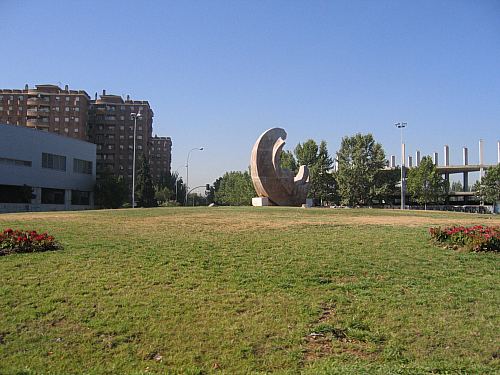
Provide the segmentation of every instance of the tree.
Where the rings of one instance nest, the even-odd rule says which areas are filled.
[[[256,196],[256,194],[250,175],[247,171],[244,172],[236,171],[226,172],[222,178],[218,189],[215,193],[215,201],[223,205],[250,205],[252,198]]]
[[[296,174],[298,170],[297,162],[296,161],[294,156],[292,152],[288,151],[283,151],[280,156],[280,164],[281,168],[290,170]]]
[[[149,162],[146,156],[142,154],[140,161],[140,167],[138,173],[137,183],[135,191],[137,199],[139,206],[146,207],[157,207],[157,202],[155,198],[155,191],[151,174],[150,169]]]
[[[108,170],[104,170],[101,174],[100,178],[97,180],[94,191],[95,193],[95,205],[102,208],[119,208],[127,201],[129,190],[123,178],[115,176]]]
[[[450,191],[455,192],[460,192],[464,191],[463,188],[462,183],[459,181],[453,181],[451,185]]]
[[[220,191],[219,190],[222,179],[222,177],[220,177],[216,179],[216,180],[213,184],[213,185],[209,187],[209,190],[206,197],[208,205],[209,204],[214,203],[219,204],[221,203],[216,201],[216,192]]]
[[[155,198],[157,202],[164,203],[169,201],[172,197],[172,192],[168,187],[164,187],[162,188],[160,187],[155,190]]]
[[[317,160],[318,154],[318,145],[314,140],[310,139],[302,144],[299,143],[294,150],[298,165],[305,165],[309,167],[313,166]]]
[[[408,170],[407,187],[408,192],[417,203],[422,204],[427,208],[427,204],[431,202],[439,203],[443,201],[446,196],[446,186],[447,184],[443,177],[437,171],[435,164],[430,156],[426,156],[422,158],[419,166]]]
[[[476,189],[475,190],[477,195],[483,202],[487,203],[492,204],[500,200],[500,164],[486,169],[485,174],[480,183],[479,182],[475,185]]]
[[[182,178],[177,178],[176,183],[176,201],[181,204],[184,204],[186,193],[186,186],[183,181]]]
[[[393,169],[382,169],[377,172],[374,177],[374,183],[372,186],[370,194],[372,198],[378,200],[380,204],[384,203],[393,205],[393,197],[400,195],[400,188],[396,186],[400,180],[400,168],[395,168]]]
[[[363,205],[370,204],[376,196],[375,185],[376,187],[377,177],[380,171],[385,165],[385,154],[380,143],[376,142],[371,134],[363,135],[359,133],[351,137],[343,137],[340,149],[337,153],[338,163],[337,181],[342,204],[350,205]]]
[[[337,196],[336,181],[334,175],[331,171],[334,162],[328,153],[327,144],[324,140],[320,142],[317,154],[313,163],[310,167],[310,181],[311,185],[309,193],[309,196],[320,201],[322,203],[325,201],[331,202],[336,200]],[[311,146],[311,150],[315,149]]]

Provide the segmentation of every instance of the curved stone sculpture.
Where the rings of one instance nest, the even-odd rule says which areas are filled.
[[[298,174],[295,177],[292,171],[280,168],[280,157],[285,141],[287,135],[284,129],[280,128],[273,128],[264,132],[257,140],[253,148],[251,156],[251,174],[253,183],[256,191],[259,197],[267,197],[272,204],[283,206],[299,206],[305,203],[309,186],[309,172],[307,166],[300,166]]]

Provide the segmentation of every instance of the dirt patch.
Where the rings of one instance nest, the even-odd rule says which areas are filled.
[[[347,332],[340,328],[336,328],[331,324],[335,319],[335,306],[331,305],[324,305],[318,319],[310,325],[311,332],[304,337],[304,353],[303,364],[311,362],[325,357],[346,354],[366,359],[372,359],[377,355],[367,350],[368,348],[367,344],[349,336]]]
[[[322,358],[331,354],[333,345],[332,344],[332,337],[323,333],[313,331],[304,337],[305,342],[305,346],[304,361],[309,362]],[[311,325],[311,329],[319,324],[327,322],[335,312],[333,305],[324,305],[321,312],[320,317]]]

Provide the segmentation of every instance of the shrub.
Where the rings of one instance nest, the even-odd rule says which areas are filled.
[[[429,231],[432,239],[438,242],[446,244],[447,246],[456,248],[460,247],[470,251],[492,251],[496,252],[500,251],[500,227],[496,226],[492,227],[477,225],[471,227],[457,226],[442,228],[438,227],[430,228]]]
[[[44,233],[40,234],[35,231],[14,230],[9,228],[0,233],[0,256],[15,253],[41,252],[45,251],[61,249],[62,247],[55,239],[54,237]]]

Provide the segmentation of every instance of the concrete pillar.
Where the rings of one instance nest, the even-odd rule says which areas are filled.
[[[435,152],[433,154],[433,162],[437,167],[438,163],[438,154],[439,153]]]
[[[415,156],[415,165],[417,168],[420,164],[421,158],[420,153],[421,152],[417,150]]]
[[[65,210],[70,210],[71,202],[71,190],[69,189],[65,189],[65,199],[64,206]]]
[[[481,138],[479,141],[479,157],[480,173],[479,180],[481,181],[484,174],[484,166],[483,168],[484,162],[484,148],[483,150],[484,144],[484,142]]]
[[[396,157],[395,155],[391,155],[390,160],[390,166],[391,168],[395,168],[396,166]]]
[[[408,155],[408,160],[407,165],[408,163],[408,168],[412,168],[413,166],[413,160],[411,155]]]
[[[33,187],[32,190],[32,197],[31,204],[36,205],[40,205],[41,203],[41,194],[42,196],[41,188],[39,187]]]
[[[468,172],[464,172],[463,175],[463,190],[465,191],[469,191],[468,186]],[[468,165],[468,149],[467,147],[463,147],[463,165]]]
[[[449,147],[450,146],[446,145],[444,147],[444,166],[448,166],[450,165],[449,162]]]

